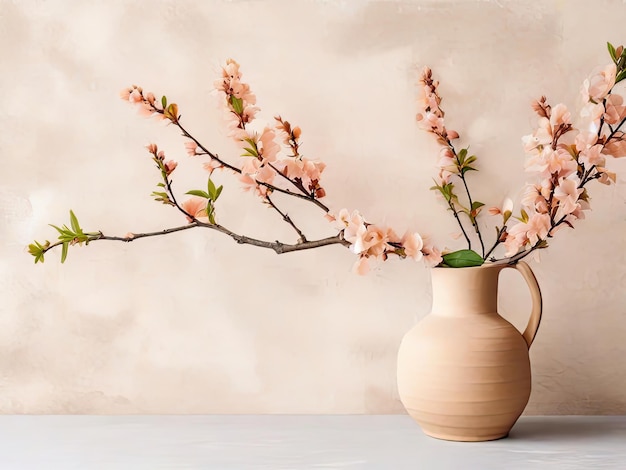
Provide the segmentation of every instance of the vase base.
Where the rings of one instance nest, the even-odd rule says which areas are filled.
[[[507,438],[509,434],[508,432],[504,434],[498,434],[483,436],[460,436],[449,434],[441,433],[435,433],[427,431],[423,433],[430,437],[441,440],[460,442],[475,442],[492,441]]]

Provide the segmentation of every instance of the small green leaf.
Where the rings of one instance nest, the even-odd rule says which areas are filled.
[[[161,102],[163,109],[166,109],[167,107],[167,100],[166,96],[162,96]]]
[[[201,197],[206,199],[210,199],[210,197],[208,193],[204,191],[200,190],[191,190],[187,192],[186,193],[186,194]]]
[[[478,171],[477,169],[469,166],[464,166],[461,171],[462,175],[465,175],[466,172],[471,171]]]
[[[607,42],[607,47],[610,55],[612,59],[616,64],[617,62],[617,58],[615,49],[613,45],[609,42]]]
[[[157,186],[160,187],[165,188],[165,184],[161,182],[162,183],[158,183]]]
[[[464,249],[443,255],[443,263],[448,266],[456,268],[469,267],[481,266],[484,262],[483,258],[479,254],[472,250]]]
[[[215,201],[216,197],[216,192],[217,190],[215,185],[211,179],[210,177],[208,180],[208,186],[207,184],[208,189],[209,199],[212,199],[210,200]]]
[[[623,70],[617,74],[616,79],[616,83],[618,83],[626,78],[626,69]]]
[[[243,149],[247,152],[241,155],[242,156],[247,157],[245,156],[250,156],[258,158],[258,152],[251,148],[247,147]]]
[[[461,149],[458,153],[457,155],[460,165],[464,165],[462,164],[464,163],[468,152],[467,149]]]
[[[223,189],[223,185],[221,185],[217,188],[216,193],[214,200],[215,202],[218,199],[221,194]]]
[[[230,99],[230,103],[232,106],[234,111],[239,115],[241,115],[243,111],[243,100],[234,96],[235,95],[231,95]]]
[[[75,233],[79,233],[82,231],[80,227],[76,216],[75,215],[71,209],[70,212],[70,218],[72,229],[74,232]]]
[[[61,263],[64,263],[67,257],[68,249],[68,242],[64,242],[62,245]]]
[[[527,223],[529,219],[529,217],[527,213],[524,209],[521,209],[520,212],[521,216],[520,219],[523,223]]]
[[[473,155],[469,157],[464,161],[464,165],[468,166],[469,165],[478,159],[477,158],[475,155]]]

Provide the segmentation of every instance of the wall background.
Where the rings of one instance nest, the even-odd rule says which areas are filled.
[[[176,130],[142,118],[118,97],[119,89],[134,83],[178,103],[189,128],[223,157],[236,162],[237,150],[226,135],[211,86],[226,58],[236,57],[259,99],[262,120],[279,114],[303,127],[304,153],[327,161],[324,182],[332,208],[358,207],[369,220],[433,234],[442,246],[458,248],[453,220],[429,190],[437,147],[414,123],[416,72],[428,63],[441,81],[448,122],[481,159],[481,172],[471,175],[477,198],[495,206],[507,195],[516,196],[526,180],[520,136],[530,133],[534,120],[529,101],[545,93],[552,101],[576,105],[580,83],[597,66],[608,62],[605,41],[621,44],[626,3],[619,1],[268,1],[0,1],[0,156],[0,413],[403,413],[395,386],[395,354],[403,334],[430,310],[429,272],[420,263],[390,261],[365,278],[350,273],[354,257],[340,246],[280,256],[253,247],[239,246],[219,234],[198,230],[126,244],[103,242],[71,250],[63,267],[56,252],[48,255],[45,264],[35,266],[24,248],[30,241],[56,237],[47,223],[68,223],[68,209],[73,209],[85,228],[115,234],[156,230],[185,223],[178,214],[148,197],[158,179],[144,145],[153,141],[181,163],[175,179],[179,191],[202,186],[205,176],[199,161],[188,159]],[[626,268],[626,163],[614,160],[610,166],[621,174],[616,187],[592,186],[593,212],[572,231],[562,231],[533,267],[544,292],[545,316],[532,352],[534,388],[527,414],[617,414],[626,413]],[[217,177],[226,186],[220,204],[221,223],[247,235],[293,240],[288,228],[225,172]],[[501,313],[522,328],[531,304],[523,280],[513,271],[502,274]],[[314,236],[334,233],[315,209],[301,206],[291,211]]]

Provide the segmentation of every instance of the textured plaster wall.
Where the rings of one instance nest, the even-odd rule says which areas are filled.
[[[448,122],[481,159],[481,171],[470,176],[478,198],[492,205],[518,194],[526,179],[520,137],[530,132],[534,121],[528,102],[542,94],[575,106],[580,83],[593,68],[608,61],[604,42],[624,43],[624,1],[163,1],[0,1],[0,397],[0,413],[402,413],[395,383],[396,350],[403,334],[428,313],[431,302],[428,269],[413,262],[389,261],[364,278],[350,273],[354,255],[339,246],[281,256],[252,247],[237,245],[220,234],[198,230],[126,244],[105,241],[71,249],[66,264],[59,264],[59,253],[49,253],[45,264],[35,266],[24,248],[31,240],[55,237],[48,223],[67,223],[71,207],[87,229],[115,234],[156,230],[185,223],[176,212],[150,200],[158,177],[143,146],[154,141],[181,164],[175,178],[179,191],[202,186],[205,178],[200,162],[189,159],[174,128],[143,119],[117,97],[119,89],[135,82],[178,103],[188,128],[227,160],[237,161],[238,150],[227,138],[211,87],[225,58],[236,57],[258,96],[262,120],[280,114],[303,127],[304,153],[327,161],[324,182],[332,208],[359,207],[369,220],[432,234],[442,247],[458,248],[453,220],[430,190],[437,147],[414,123],[416,72],[428,63],[441,80]],[[533,267],[544,291],[544,320],[531,353],[535,385],[527,414],[617,414],[626,412],[626,185],[626,165],[618,160],[609,165],[620,174],[617,186],[592,188],[594,211],[573,230],[562,231]],[[291,230],[225,173],[216,176],[225,187],[219,210],[221,223],[239,232],[263,238],[293,241]],[[522,329],[530,302],[523,280],[513,271],[502,274],[501,313]],[[290,212],[313,237],[333,234],[317,209],[289,203]]]

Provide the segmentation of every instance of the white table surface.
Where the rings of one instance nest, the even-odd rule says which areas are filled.
[[[507,439],[482,443],[460,443],[441,441],[427,437],[409,417],[404,415],[384,416],[211,415],[206,416],[10,416],[0,416],[0,470],[43,469],[133,469],[377,469],[392,470],[467,469],[472,470],[495,469],[613,469],[626,470],[626,417],[522,417]]]

